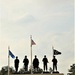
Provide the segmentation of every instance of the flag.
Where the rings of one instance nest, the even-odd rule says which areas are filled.
[[[15,58],[14,54],[9,50],[9,55],[13,58]]]
[[[36,44],[31,38],[31,46],[33,45],[37,45]]]
[[[58,55],[62,53],[58,51],[54,49],[53,48],[54,52],[54,55]]]

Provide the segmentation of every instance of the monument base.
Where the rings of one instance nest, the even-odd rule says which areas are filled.
[[[59,73],[59,71],[55,71],[57,72],[52,72],[55,73]]]
[[[47,73],[43,73],[45,74],[42,73],[40,74],[9,74],[12,75],[65,75],[62,73],[52,73],[54,74]]]

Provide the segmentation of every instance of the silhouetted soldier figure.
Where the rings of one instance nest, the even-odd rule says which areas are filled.
[[[26,55],[23,61],[24,65],[25,72],[26,71],[28,71],[28,67],[29,61]]]
[[[57,58],[56,60],[55,56],[53,56],[53,61],[52,59],[53,65],[53,73],[55,68],[57,72]]]
[[[45,55],[42,61],[43,61],[44,72],[46,70],[47,72],[47,67],[48,59],[46,57],[46,55]]]
[[[19,60],[17,55],[16,58],[14,62],[14,64],[16,72],[18,71],[19,64]]]
[[[39,61],[36,55],[35,56],[35,57],[33,61],[33,66],[34,70],[37,70],[38,72],[39,65]]]

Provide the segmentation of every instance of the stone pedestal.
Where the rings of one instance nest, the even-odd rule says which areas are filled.
[[[49,74],[44,73],[46,74],[9,74],[12,75],[65,75],[63,73],[59,73]]]

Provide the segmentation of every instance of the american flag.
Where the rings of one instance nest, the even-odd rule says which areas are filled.
[[[36,44],[31,38],[31,46],[33,45],[37,45]]]

